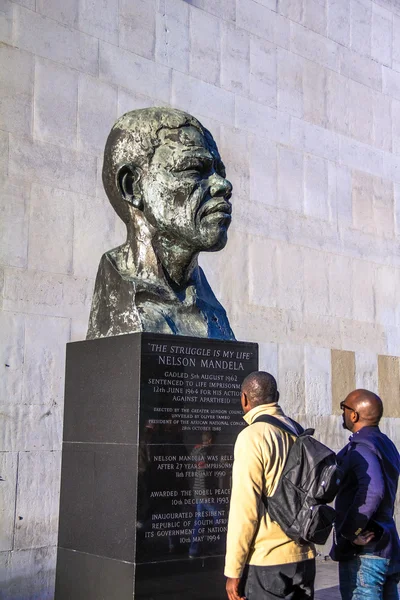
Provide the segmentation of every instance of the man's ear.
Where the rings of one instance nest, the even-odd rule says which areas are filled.
[[[116,175],[117,185],[122,197],[130,204],[139,210],[143,210],[143,202],[141,189],[139,184],[141,176],[141,171],[140,169],[129,164],[121,166]]]
[[[276,401],[277,403],[279,402],[280,394],[278,390],[276,393]]]

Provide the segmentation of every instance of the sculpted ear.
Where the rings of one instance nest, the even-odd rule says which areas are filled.
[[[141,176],[141,170],[138,168],[128,164],[120,167],[117,174],[117,182],[118,188],[122,196],[126,201],[139,210],[143,210],[143,202],[141,190],[139,183]]]

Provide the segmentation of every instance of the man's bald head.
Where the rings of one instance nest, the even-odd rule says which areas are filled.
[[[357,389],[350,393],[346,398],[343,404],[347,406],[347,410],[352,409],[358,416],[358,423],[362,426],[377,426],[383,414],[383,405],[381,399],[373,392],[363,389]]]
[[[248,375],[244,380],[241,387],[242,395],[245,395],[250,408],[264,404],[269,404],[277,401],[279,397],[276,380],[271,374],[261,371],[255,371]]]

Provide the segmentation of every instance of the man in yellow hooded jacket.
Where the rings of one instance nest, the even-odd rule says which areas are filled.
[[[258,600],[281,599],[311,600],[314,596],[315,562],[315,548],[311,545],[299,545],[288,537],[277,523],[271,521],[262,500],[262,495],[271,496],[276,489],[290,449],[295,439],[295,431],[290,419],[286,417],[278,404],[279,396],[275,379],[269,373],[258,371],[246,376],[241,389],[241,402],[247,427],[238,435],[235,446],[225,568],[226,588],[229,600]],[[262,415],[271,415],[293,429],[293,436],[274,426],[264,422],[253,422]]]

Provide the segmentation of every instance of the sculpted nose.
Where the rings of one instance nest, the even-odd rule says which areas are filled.
[[[226,200],[230,199],[232,192],[232,184],[226,179],[217,174],[214,173],[211,179],[210,193],[212,197],[223,196]]]

